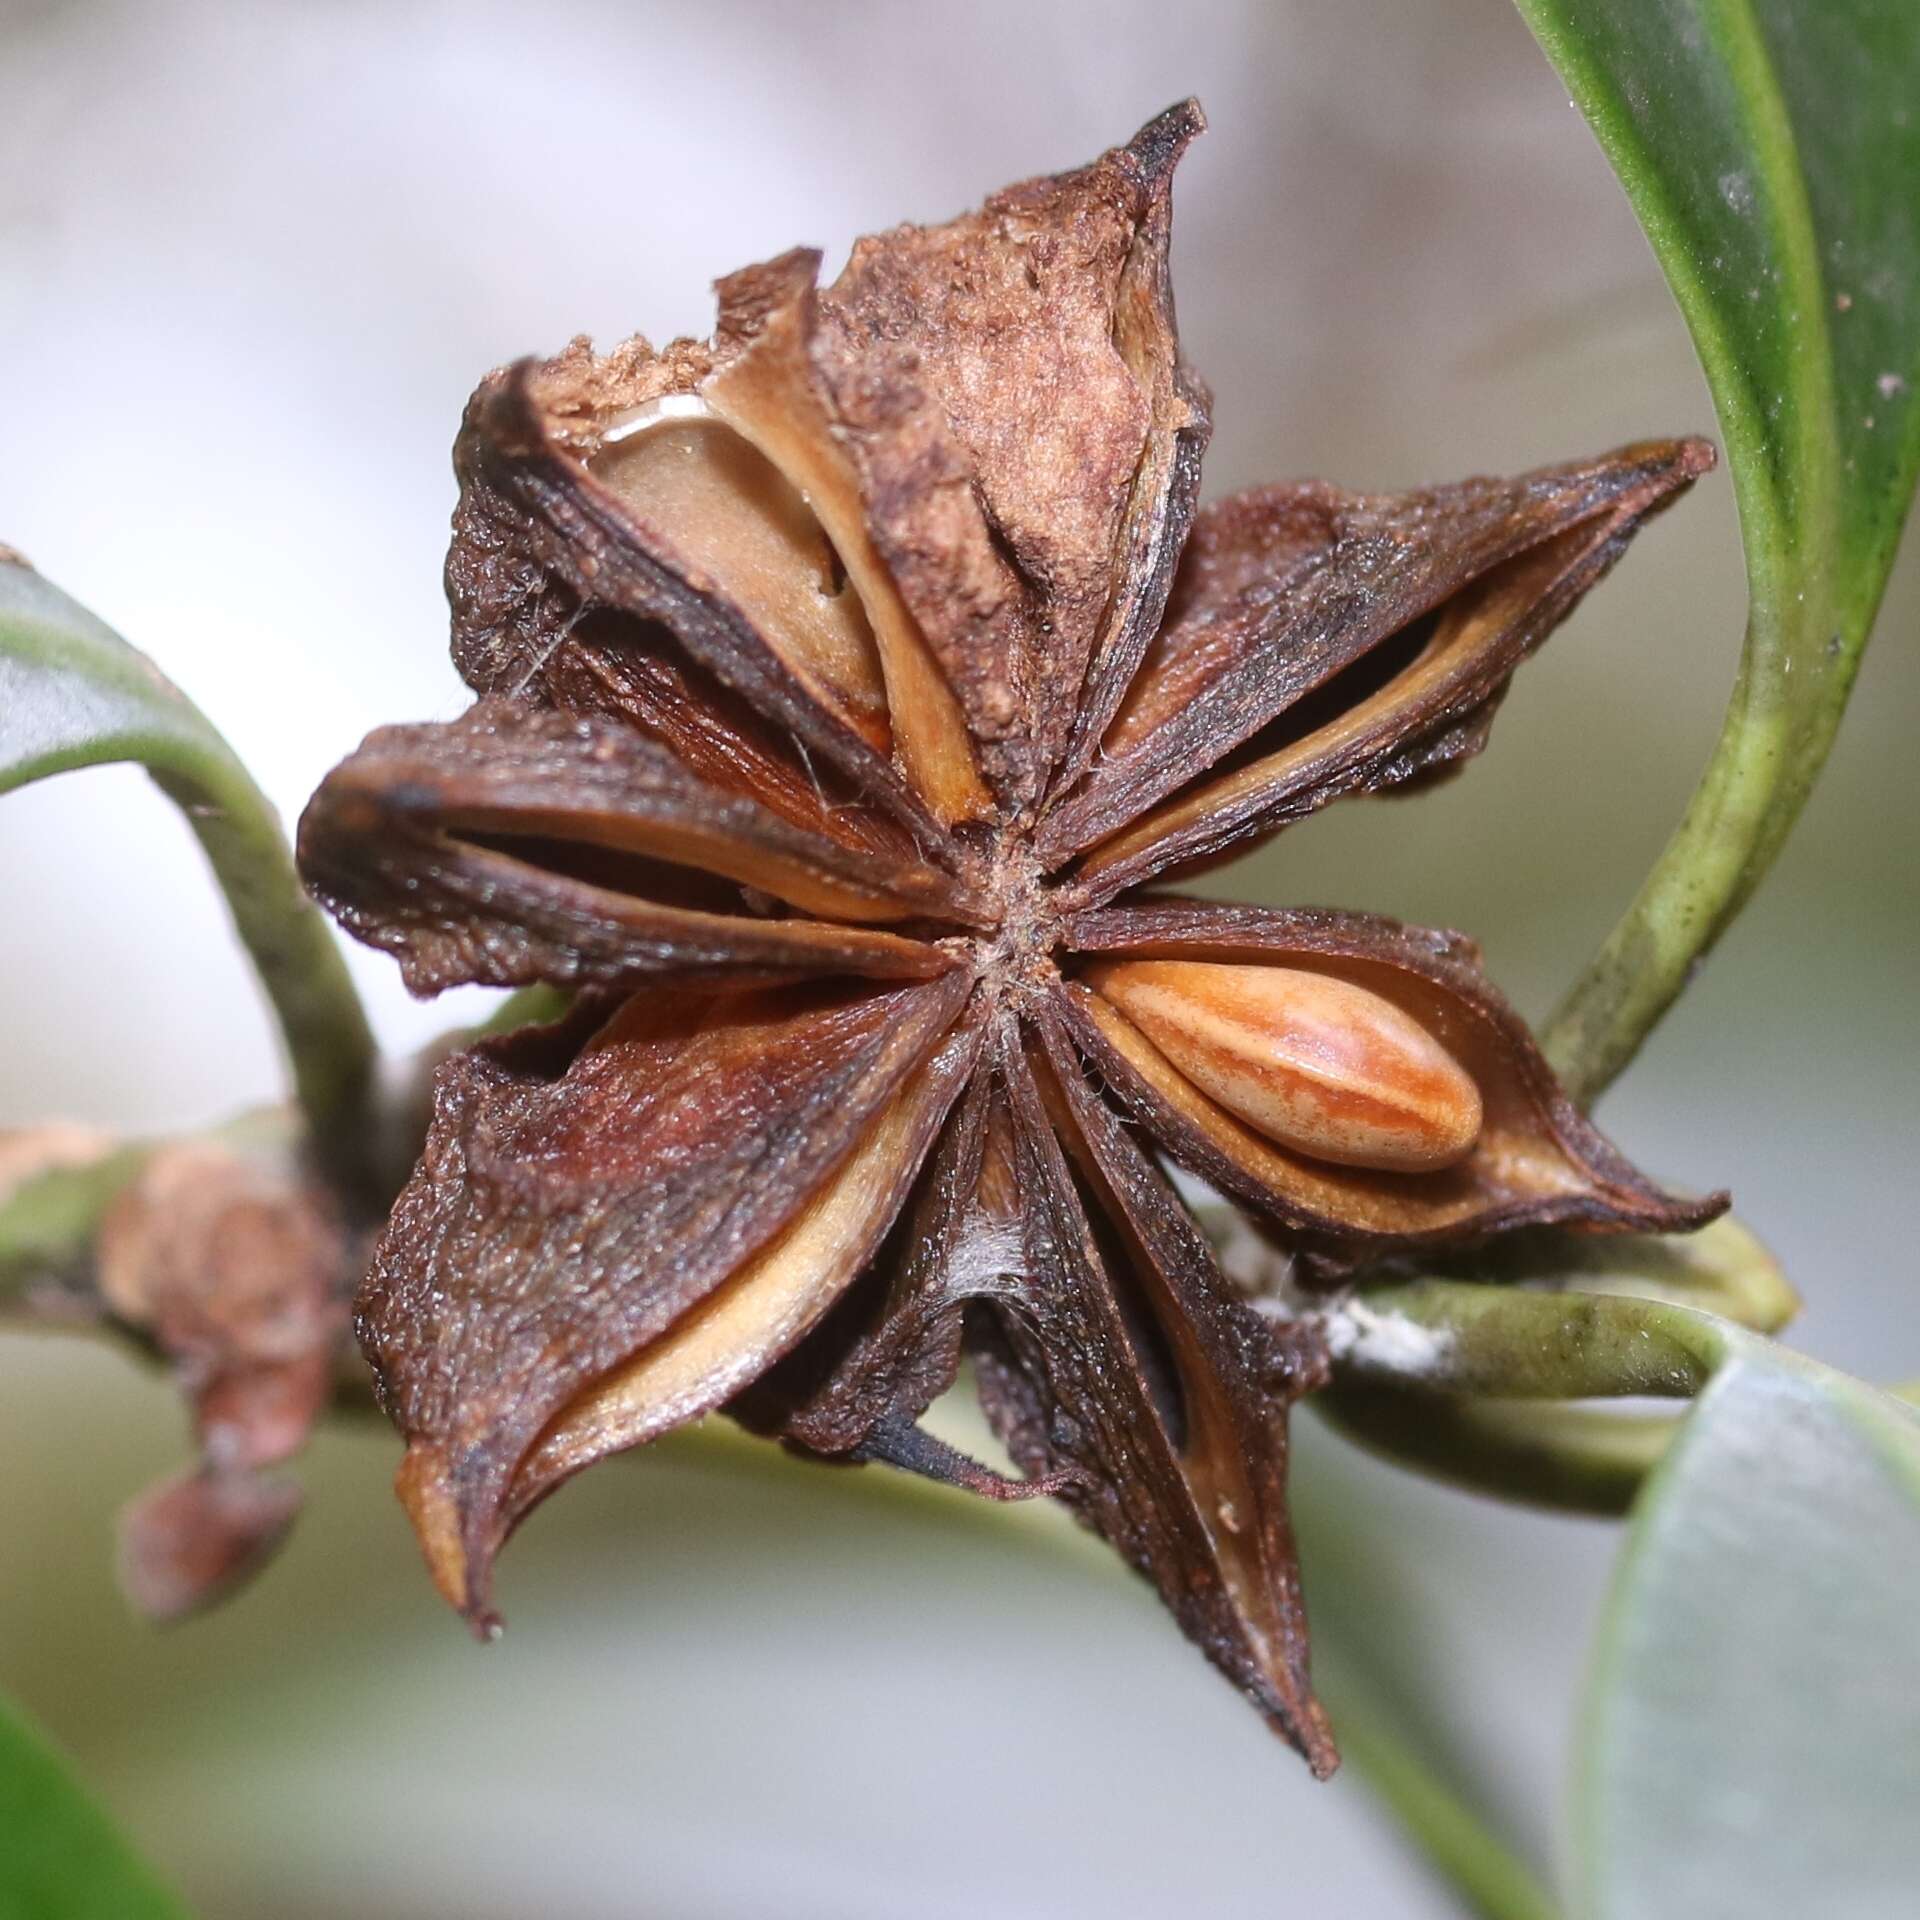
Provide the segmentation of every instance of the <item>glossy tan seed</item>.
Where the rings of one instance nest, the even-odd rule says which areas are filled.
[[[643,422],[603,450],[591,464],[594,476],[746,616],[813,691],[876,746],[889,739],[883,678],[860,596],[837,573],[835,554],[809,503],[773,464],[733,428],[683,400],[681,411]]]
[[[1482,1101],[1473,1080],[1425,1028],[1386,998],[1339,978],[1296,968],[1175,961],[1102,963],[1089,974],[1090,983],[1133,1022],[1182,1073],[1235,1116],[1282,1146],[1325,1162],[1390,1171],[1428,1172],[1454,1165],[1472,1150],[1482,1126]]]

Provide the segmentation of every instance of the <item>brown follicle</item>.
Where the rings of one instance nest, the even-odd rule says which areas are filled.
[[[483,1638],[491,1631],[491,1615],[476,1607],[468,1573],[476,1557],[471,1534],[471,1517],[463,1510],[443,1448],[418,1442],[409,1447],[395,1475],[395,1491],[412,1524],[437,1591],[450,1607],[466,1616]]]
[[[1452,933],[1407,927],[1376,916],[1313,910],[1242,907],[1164,897],[1071,915],[1065,940],[1079,954],[1064,983],[1063,1016],[1092,1067],[1167,1153],[1288,1236],[1316,1272],[1344,1273],[1381,1252],[1448,1246],[1527,1226],[1553,1225],[1598,1231],[1691,1229],[1725,1210],[1725,1194],[1692,1201],[1667,1193],[1633,1168],[1567,1100],[1527,1028],[1485,975],[1473,944]],[[1480,1103],[1480,1126],[1469,1152],[1449,1165],[1412,1175],[1319,1159],[1262,1132],[1205,1092],[1084,975],[1117,959],[1214,963],[1304,970],[1346,981],[1391,1004],[1429,1036],[1471,1081]]]
[[[789,664],[825,703],[835,708],[879,750],[888,751],[891,738],[880,662],[862,602],[806,498],[752,443],[693,396],[660,403],[610,436],[588,470],[676,554],[689,577],[705,576],[748,620],[777,639]]]
[[[878,552],[852,453],[834,425],[838,409],[817,354],[819,253],[800,248],[760,268],[747,269],[718,283],[720,335],[738,348],[702,386],[702,400],[757,447],[816,514],[847,592],[860,605],[887,700],[885,732],[898,763],[939,819],[948,824],[985,816],[991,809],[962,711],[891,571]]]

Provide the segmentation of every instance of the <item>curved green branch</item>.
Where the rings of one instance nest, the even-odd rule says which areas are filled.
[[[1694,1308],[1638,1297],[1510,1288],[1430,1279],[1374,1289],[1327,1319],[1338,1379],[1425,1392],[1482,1395],[1518,1400],[1640,1396],[1682,1398],[1694,1395],[1746,1335],[1743,1329]]]
[[[0,548],[0,794],[54,774],[115,762],[138,762],[181,811],[208,858],[276,1018],[316,1150],[336,1175],[355,1185],[363,1179],[373,1139],[370,1112],[375,1054],[371,1033],[333,936],[305,895],[274,809],[213,725],[140,653],[8,550]]]
[[[1778,854],[1827,757],[1876,614],[1920,465],[1920,148],[1920,11],[1905,0],[1836,0],[1762,8],[1747,0],[1517,0],[1521,10],[1591,124],[1643,224],[1694,339],[1720,418],[1741,519],[1751,605],[1740,669],[1719,740],[1678,828],[1628,909],[1545,1030],[1545,1049],[1577,1099],[1589,1103],[1616,1077],[1746,902]]]
[[[1315,1398],[1311,1407],[1342,1435],[1392,1463],[1474,1492],[1538,1507],[1612,1518],[1623,1517],[1672,1442],[1685,1415],[1635,1415],[1583,1406],[1485,1399],[1353,1384],[1336,1385]]]

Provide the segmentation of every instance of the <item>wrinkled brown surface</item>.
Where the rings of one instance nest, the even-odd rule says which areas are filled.
[[[635,998],[569,1059],[570,1032],[550,1029],[456,1055],[436,1076],[434,1115],[424,1156],[377,1249],[360,1302],[361,1329],[384,1402],[409,1438],[408,1496],[442,1587],[477,1618],[486,1610],[486,1571],[509,1523],[508,1492],[528,1446],[579,1391],[663,1334],[787,1224],[951,1024],[967,991],[962,977],[877,993],[841,988],[794,988],[722,997],[662,991]]]
[[[447,1597],[484,1624],[493,1556],[519,1517],[570,1473],[717,1406],[805,1454],[924,1472],[990,1497],[1061,1497],[1153,1584],[1193,1642],[1325,1773],[1334,1745],[1313,1695],[1285,1493],[1287,1410],[1327,1365],[1315,1328],[1255,1309],[1228,1287],[1162,1162],[1181,1161],[1241,1203],[1312,1279],[1518,1227],[1680,1230],[1724,1204],[1674,1198],[1637,1173],[1571,1106],[1465,941],[1362,916],[1223,908],[1140,896],[1348,794],[1420,787],[1479,751],[1510,677],[1656,512],[1712,463],[1701,442],[1652,442],[1535,473],[1378,497],[1306,481],[1195,508],[1209,399],[1179,351],[1169,271],[1172,170],[1202,120],[1188,103],[1081,170],[1005,189],[974,214],[863,239],[830,287],[807,247],[726,277],[713,339],[525,361],[482,382],[455,445],[461,492],[447,572],[457,666],[481,700],[461,721],[378,732],[321,787],[300,836],[307,877],[354,934],[395,954],[414,988],[538,982],[581,990],[562,1025],[475,1047],[441,1068],[426,1151],[388,1226],[359,1305],[361,1336],[408,1449],[399,1484]],[[1483,1118],[1464,1160],[1426,1172],[1355,1169],[1275,1145],[1214,1102],[1096,990],[1099,963],[1131,956],[1321,971],[1393,1003]],[[917,1424],[967,1353],[1020,1478],[965,1458]]]
[[[992,1100],[992,1077],[981,1074],[948,1122],[910,1208],[901,1218],[896,1245],[809,1345],[747,1397],[739,1410],[748,1423],[777,1433],[798,1446],[823,1455],[848,1455],[867,1447],[877,1430],[908,1429],[953,1382],[959,1361],[963,1317],[968,1301],[999,1280],[998,1244],[981,1214],[978,1200]]]
[[[821,366],[864,485],[875,542],[960,698],[994,790],[1011,810],[1031,804],[1074,716],[1061,691],[1079,686],[1098,647],[1144,459],[1148,518],[1159,513],[1175,473],[1166,440],[1192,412],[1154,387],[1171,379],[1176,353],[1169,305],[1157,299],[1171,171],[1199,116],[1177,108],[1123,148],[1074,173],[1026,183],[992,196],[982,211],[936,228],[903,228],[859,241],[839,279],[821,296]],[[1160,555],[1150,541],[1128,555]]]
[[[937,911],[955,895],[950,878],[907,858],[889,862],[792,825],[751,798],[710,788],[667,751],[624,727],[485,700],[454,724],[381,729],[320,788],[302,823],[299,852],[308,883],[349,929],[395,955],[415,992],[433,992],[453,983],[590,985],[650,972],[725,973],[764,979],[791,973],[854,972],[895,978],[932,975],[947,964],[932,948],[881,930],[752,912],[745,886],[848,919],[888,922]]]
[[[734,1268],[725,1283],[560,1411],[518,1468],[509,1500],[515,1520],[569,1475],[611,1452],[631,1447],[711,1410],[766,1372],[827,1313],[875,1252],[903,1206],[943,1120],[972,1073],[981,1038],[977,1027],[954,1030],[870,1124],[854,1149],[763,1251]]]
[[[817,251],[801,249],[718,282],[719,335],[737,349],[704,389],[710,406],[751,440],[810,504],[851,595],[866,613],[874,663],[885,689],[888,740],[896,763],[936,816],[947,824],[981,818],[992,810],[962,702],[878,543],[857,446],[838,401],[815,282],[821,260]]]
[[[1164,1355],[1159,1394],[1142,1394],[1135,1420],[1150,1429],[1128,1437],[1136,1461],[1152,1460],[1159,1483],[1149,1501],[1115,1510],[1095,1501],[1093,1519],[1128,1557],[1144,1565],[1193,1638],[1278,1724],[1322,1775],[1335,1763],[1331,1738],[1308,1681],[1307,1632],[1285,1496],[1287,1407],[1325,1377],[1326,1358],[1310,1328],[1277,1329],[1232,1293],[1200,1231],[1166,1180],[1130,1138],[1118,1116],[1087,1087],[1056,1023],[1048,1022],[1041,1038],[1062,1141],[1077,1161],[1089,1194],[1115,1228],[1102,1250],[1062,1180],[1065,1164],[1016,1075],[1011,1110],[1028,1135],[1018,1158],[1038,1186],[1053,1188],[1037,1214],[1060,1223],[1048,1245],[1088,1264],[1075,1278],[1086,1286],[1105,1265],[1102,1305],[1124,1326],[1131,1303],[1143,1344],[1159,1341]],[[995,1400],[1023,1414],[1005,1427],[1010,1448],[1038,1465],[1063,1448],[1062,1433],[1092,1428],[1088,1402],[1112,1398],[1104,1373],[1083,1372],[1085,1358],[1043,1368],[1052,1394],[1032,1393],[1034,1370],[1000,1381]],[[1002,1328],[1031,1315],[1042,1349],[1102,1357],[1120,1344],[1106,1328],[1095,1339],[1048,1338],[1060,1288],[1041,1284],[1023,1292]],[[1116,1478],[1110,1460],[1090,1479],[1099,1488]],[[1033,1423],[1050,1396],[1057,1403],[1045,1423]]]
[[[1050,820],[1040,839],[1049,857],[1065,856],[1125,828],[1084,863],[1102,898],[1298,817],[1346,793],[1391,787],[1483,746],[1488,719],[1512,674],[1614,561],[1639,523],[1713,462],[1704,443],[1680,440],[1629,448],[1607,458],[1504,482],[1484,480],[1403,496],[1368,499],[1317,486],[1235,498],[1212,512],[1198,562],[1112,733],[1101,768]],[[1402,664],[1382,644],[1435,613],[1432,635]],[[1377,651],[1397,670],[1383,685],[1339,683]],[[1193,777],[1252,740],[1257,751],[1245,766],[1196,786]],[[1274,574],[1261,578],[1261,548]]]
[[[476,690],[522,697],[538,689],[548,649],[585,609],[607,610],[666,628],[695,664],[751,704],[858,795],[929,835],[938,831],[934,814],[893,764],[843,716],[813,696],[804,680],[721,592],[676,573],[671,550],[591,476],[536,397],[536,370],[524,364],[491,378],[474,397],[455,465],[489,545],[472,555],[463,543],[459,515],[448,570],[455,615],[455,660]],[[495,547],[503,526],[542,572],[538,584],[523,577],[520,561]],[[469,609],[484,617],[484,641],[465,641]]]

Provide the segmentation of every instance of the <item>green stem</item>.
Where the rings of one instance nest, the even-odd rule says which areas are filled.
[[[1437,1771],[1425,1763],[1394,1733],[1389,1717],[1375,1712],[1356,1690],[1342,1689],[1333,1703],[1343,1752],[1423,1851],[1431,1865],[1446,1878],[1476,1914],[1487,1920],[1556,1920],[1558,1909],[1531,1870],[1495,1836],[1483,1818],[1446,1786]]]
[[[1347,1438],[1395,1464],[1466,1489],[1533,1506],[1613,1518],[1627,1513],[1644,1479],[1664,1455],[1683,1416],[1637,1416],[1581,1406],[1483,1399],[1349,1383],[1334,1385],[1310,1402],[1316,1413]]]
[[[1737,1217],[1728,1213],[1697,1232],[1681,1236],[1557,1237],[1550,1251],[1524,1243],[1508,1249],[1488,1248],[1468,1257],[1456,1277],[1507,1285],[1529,1281],[1583,1294],[1623,1296],[1690,1307],[1754,1332],[1778,1335],[1798,1314],[1801,1302],[1775,1258]]]
[[[1744,1326],[1669,1300],[1431,1280],[1373,1290],[1330,1317],[1336,1379],[1314,1404],[1336,1430],[1392,1462],[1481,1493],[1538,1506],[1606,1516],[1623,1515],[1680,1426],[1677,1418],[1633,1416],[1563,1403],[1601,1397],[1690,1397],[1757,1336]]]
[[[1839,699],[1796,730],[1774,694],[1785,665],[1831,628],[1824,606],[1796,606],[1793,618],[1755,598],[1740,672],[1719,741],[1678,827],[1615,928],[1545,1027],[1541,1044],[1575,1102],[1589,1107],[1623,1070],[1752,895],[1778,854],[1827,757],[1843,710]]]
[[[1761,393],[1728,325],[1725,302],[1672,200],[1673,181],[1661,168],[1639,165],[1637,120],[1621,108],[1614,83],[1585,40],[1525,0],[1522,9],[1578,97],[1655,247],[1707,373],[1726,438],[1747,562],[1750,609],[1740,666],[1721,734],[1680,823],[1625,912],[1541,1036],[1548,1057],[1575,1100],[1589,1106],[1625,1067],[1764,878],[1807,798],[1831,747],[1873,618],[1881,583],[1838,582],[1840,448],[1836,425],[1825,293],[1814,224],[1790,119],[1748,0],[1704,0],[1704,24],[1753,118],[1763,211],[1795,320],[1781,393]]]
[[[375,1145],[372,1112],[375,1047],[362,1009],[331,931],[305,895],[276,812],[218,731],[142,654],[17,557],[0,550],[0,793],[61,772],[118,761],[140,763],[181,811],[208,858],[279,1026],[316,1153],[331,1174],[349,1189],[364,1190]]]
[[[1745,1331],[1693,1308],[1639,1297],[1493,1287],[1470,1282],[1420,1280],[1378,1289],[1352,1301],[1329,1321],[1337,1379],[1385,1386],[1521,1400],[1554,1400],[1620,1396],[1691,1397],[1728,1356]]]
[[[371,1107],[376,1053],[372,1035],[336,943],[303,891],[276,813],[236,758],[223,767],[180,771],[150,765],[156,784],[181,808],[215,871],[240,936],[278,1021],[292,1072],[295,1097],[306,1119],[316,1152],[331,1172],[356,1191],[366,1184],[374,1145]]]
[[[1772,1253],[1741,1220],[1730,1213],[1687,1235],[1626,1234],[1583,1237],[1552,1229],[1521,1231],[1429,1266],[1431,1277],[1505,1289],[1630,1297],[1694,1308],[1758,1333],[1777,1334],[1795,1318],[1801,1302]],[[1378,1287],[1361,1297],[1378,1298]]]

